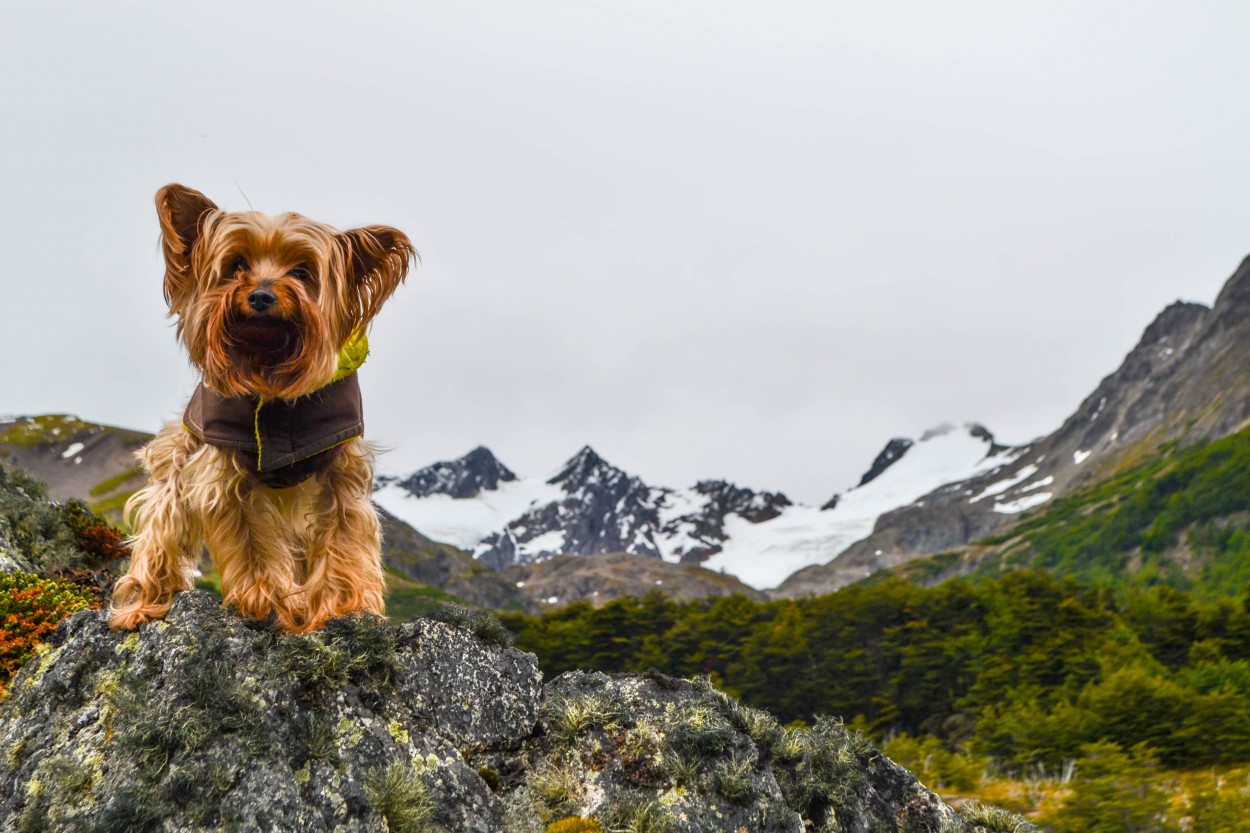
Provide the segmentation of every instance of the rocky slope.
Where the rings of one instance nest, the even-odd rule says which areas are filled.
[[[0,421],[0,459],[25,471],[48,485],[50,498],[61,501],[77,498],[89,504],[95,511],[116,521],[126,497],[142,484],[142,472],[133,454],[152,438],[150,434],[83,421],[74,416],[53,414]]]
[[[0,830],[54,831],[358,831],[543,833],[555,820],[585,816],[606,829],[702,833],[752,831],[980,830],[969,819],[996,820],[996,830],[1021,829],[1017,820],[976,810],[960,815],[837,722],[821,722],[811,731],[784,731],[772,719],[705,686],[659,676],[564,675],[544,687],[533,657],[499,645],[497,622],[462,617],[461,626],[422,620],[397,628],[370,617],[342,619],[311,635],[290,637],[226,614],[203,593],[180,594],[167,620],[130,633],[110,632],[100,611],[84,611],[63,622],[43,654],[20,671],[0,709]]]
[[[1117,370],[1105,378],[1057,431],[1019,450],[1012,461],[972,479],[943,487],[918,501],[881,515],[870,535],[845,550],[834,562],[797,571],[774,592],[781,597],[822,594],[924,555],[950,550],[1013,527],[1023,513],[1040,507],[1082,486],[1106,478],[1154,451],[1160,444],[1175,440],[1183,444],[1224,436],[1250,421],[1250,257],[1226,283],[1213,307],[1177,301],[1161,312]]]
[[[501,575],[544,609],[561,606],[576,601],[586,601],[598,605],[623,597],[637,597],[653,592],[682,599],[694,599],[739,594],[761,601],[767,600],[767,595],[746,585],[731,575],[714,572],[692,564],[672,564],[658,559],[624,553],[611,553],[588,558],[571,555],[561,555],[535,562],[506,568]]]

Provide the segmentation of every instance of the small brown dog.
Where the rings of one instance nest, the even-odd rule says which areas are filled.
[[[371,226],[341,232],[293,213],[271,217],[255,212],[225,212],[199,192],[171,183],[155,196],[166,266],[164,290],[179,336],[203,378],[180,423],[169,422],[139,454],[150,482],[130,499],[125,510],[134,531],[130,569],[113,590],[109,624],[129,630],[167,613],[175,593],[189,588],[204,543],[221,575],[224,601],[249,618],[275,617],[283,629],[305,633],[346,612],[383,610],[380,526],[371,502],[372,460],[365,442],[355,370],[367,354],[366,327],[404,278],[416,253],[405,234],[385,226]]]

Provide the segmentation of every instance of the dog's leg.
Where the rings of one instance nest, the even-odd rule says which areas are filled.
[[[356,440],[347,444],[324,474],[316,511],[310,551],[306,556],[305,607],[302,631],[314,630],[330,619],[358,611],[382,614],[384,581],[381,564],[381,534],[379,521],[370,499],[372,488],[372,467],[368,448],[362,440]]]
[[[182,486],[182,474],[189,458],[198,449],[198,442],[178,424],[170,423],[138,454],[149,476],[149,484],[128,499],[124,512],[134,531],[131,541],[132,554],[128,573],[116,583],[110,600],[109,623],[113,628],[133,629],[145,622],[164,617],[172,602],[173,595],[192,586],[191,577],[200,540],[199,526],[185,499]]]
[[[289,631],[297,630],[299,625],[290,611],[299,608],[300,589],[294,577],[294,559],[287,540],[286,527],[281,517],[268,502],[262,488],[255,488],[248,482],[239,484],[241,499],[221,501],[206,518],[205,533],[210,554],[222,577],[223,601],[247,618],[264,619],[273,613],[281,627]]]

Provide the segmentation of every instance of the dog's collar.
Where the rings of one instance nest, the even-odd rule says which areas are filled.
[[[194,392],[183,416],[183,427],[198,439],[215,447],[232,450],[241,457],[262,482],[275,487],[291,486],[314,474],[330,462],[340,445],[363,435],[363,410],[356,372],[368,356],[368,342],[365,334],[356,334],[341,350],[335,375],[328,383],[310,394],[293,400],[279,399],[268,400],[254,396],[225,397],[212,391],[201,382]]]

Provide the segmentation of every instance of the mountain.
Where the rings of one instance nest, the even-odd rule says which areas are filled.
[[[516,475],[496,459],[489,449],[479,446],[458,460],[439,462],[421,470],[398,482],[399,486],[411,495],[425,497],[435,494],[443,494],[455,498],[471,498],[479,494],[483,489],[492,490],[497,489],[500,483],[516,480]],[[380,483],[389,482],[389,478],[379,478]]]
[[[755,491],[721,480],[705,480],[685,489],[650,485],[608,462],[590,447],[584,447],[547,478],[520,477],[480,488],[471,498],[458,498],[446,491],[430,492],[423,485],[443,479],[450,482],[487,460],[507,471],[488,451],[479,448],[457,461],[439,463],[408,476],[380,478],[375,501],[426,534],[472,552],[480,560],[498,569],[538,563],[559,555],[598,555],[622,553],[683,565],[698,564],[736,577],[749,586],[761,590],[779,585],[794,569],[831,560],[853,542],[870,534],[878,517],[947,483],[1007,465],[1021,451],[1000,446],[983,426],[938,426],[917,439],[895,438],[876,458],[858,486],[819,507],[797,505],[781,492]]]
[[[70,415],[51,414],[0,420],[0,459],[25,471],[48,485],[50,498],[60,501],[75,499],[83,501],[98,513],[118,522],[126,498],[142,484],[143,472],[134,455],[153,436],[142,432],[84,421]]]
[[[798,571],[774,591],[780,598],[822,594],[925,555],[951,550],[1012,528],[1022,516],[1083,487],[1110,478],[1154,454],[1159,447],[1172,441],[1183,447],[1225,436],[1250,421],[1250,261],[1248,257],[1228,280],[1212,307],[1179,301],[1162,310],[1114,373],[1107,375],[1057,431],[1015,451],[1015,459],[1003,467],[934,491],[923,499],[883,514],[869,535],[848,548],[832,562]]]

